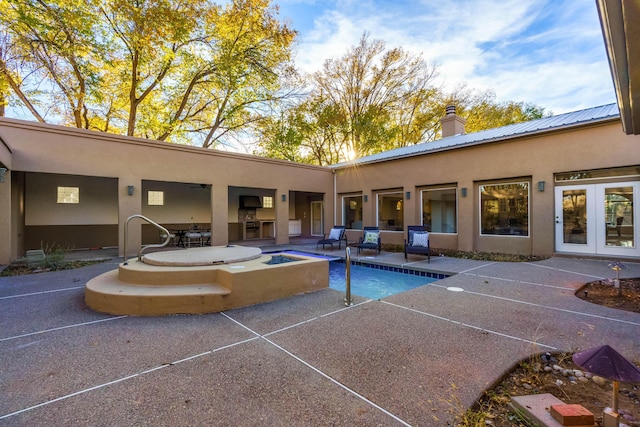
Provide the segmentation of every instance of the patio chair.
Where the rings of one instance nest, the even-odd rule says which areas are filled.
[[[175,234],[171,232],[169,232],[169,235],[168,235],[170,239],[168,245],[171,246],[176,246]],[[161,231],[160,234],[160,238],[162,244],[167,238],[167,234],[165,232]]]
[[[347,245],[347,238],[346,233],[345,226],[334,226],[328,235],[325,234],[323,239],[317,241],[316,249],[318,249],[318,245],[322,245],[324,250],[326,244],[330,244],[333,251],[333,243],[339,243],[339,249],[341,249],[341,244],[343,240],[345,243],[345,249]]]
[[[193,231],[189,231],[185,233],[185,241],[186,247],[191,247],[192,244],[194,241],[197,246],[202,246],[202,234],[199,232]]]
[[[368,227],[364,226],[364,235],[360,239],[357,248],[357,252],[359,256],[360,251],[365,249],[372,250],[376,250],[379,255],[381,248],[381,243],[380,232],[379,227]]]
[[[408,261],[408,254],[418,254],[427,256],[427,261],[430,262],[430,251],[429,234],[426,228],[423,224],[422,226],[408,226],[408,239],[404,241],[404,246],[405,260]]]
[[[212,231],[208,230],[206,231],[201,232],[201,236],[202,242],[200,243],[204,246],[209,246],[211,242]]]

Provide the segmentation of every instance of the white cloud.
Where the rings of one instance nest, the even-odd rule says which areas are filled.
[[[301,29],[297,59],[298,66],[309,72],[319,70],[326,59],[343,56],[349,48],[357,43],[365,31],[371,32],[371,38],[385,40],[389,48],[399,46],[413,53],[422,53],[425,60],[437,66],[441,81],[450,89],[463,82],[477,89],[493,89],[501,101],[509,100],[535,103],[556,113],[599,105],[615,101],[595,5],[572,1],[518,0],[507,1],[499,0],[465,1],[456,0],[402,4],[380,0],[359,2],[339,2],[324,9],[313,18],[313,28]]]

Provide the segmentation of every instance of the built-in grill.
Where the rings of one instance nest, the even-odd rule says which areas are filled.
[[[238,212],[238,221],[242,227],[241,231],[243,240],[248,239],[254,239],[259,238],[260,230],[260,223],[256,215],[257,208],[261,207],[260,198],[255,196],[240,196],[240,204]]]
[[[245,224],[245,229],[258,229],[260,225],[258,221],[246,221]]]

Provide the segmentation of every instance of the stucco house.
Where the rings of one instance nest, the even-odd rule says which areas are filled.
[[[5,118],[0,118],[0,265],[24,256],[25,251],[55,244],[69,248],[124,247],[124,230],[127,217],[141,214],[173,230],[211,230],[204,244],[222,245],[241,240],[271,239],[278,244],[288,243],[292,236],[320,236],[335,224],[346,225],[349,242],[357,241],[363,226],[380,226],[383,245],[402,245],[408,225],[424,224],[430,229],[431,247],[531,255],[586,254],[595,256],[640,257],[637,201],[640,188],[639,32],[640,6],[632,0],[597,0],[597,4],[618,99],[617,103],[466,135],[463,120],[450,108],[443,118],[443,139],[394,150],[329,167],[317,167],[289,162]],[[128,227],[129,256],[142,244],[160,241],[158,229],[136,221]]]

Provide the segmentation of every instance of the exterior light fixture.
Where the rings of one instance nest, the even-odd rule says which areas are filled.
[[[133,185],[129,185],[128,187],[127,185],[127,193],[130,197],[131,196],[134,194],[134,187]]]
[[[626,269],[625,265],[618,261],[614,261],[614,262],[608,264],[608,267],[613,270],[616,271],[616,279],[614,279],[614,287],[618,290],[617,293],[619,297],[622,294],[620,285],[619,276],[619,272]]]
[[[6,180],[6,178],[7,168],[1,167],[0,168],[0,182],[5,182]]]
[[[282,194],[281,197],[282,202],[286,202],[286,194]]]
[[[461,196],[463,197],[467,197],[467,189],[468,188],[464,187],[462,188],[461,189]]]
[[[411,192],[409,191],[407,191],[405,195],[407,200],[409,200],[411,197]]]
[[[545,189],[545,181],[540,181],[537,183],[538,189],[538,191],[543,192]]]
[[[365,195],[363,196],[364,202],[368,202],[368,195]]]

